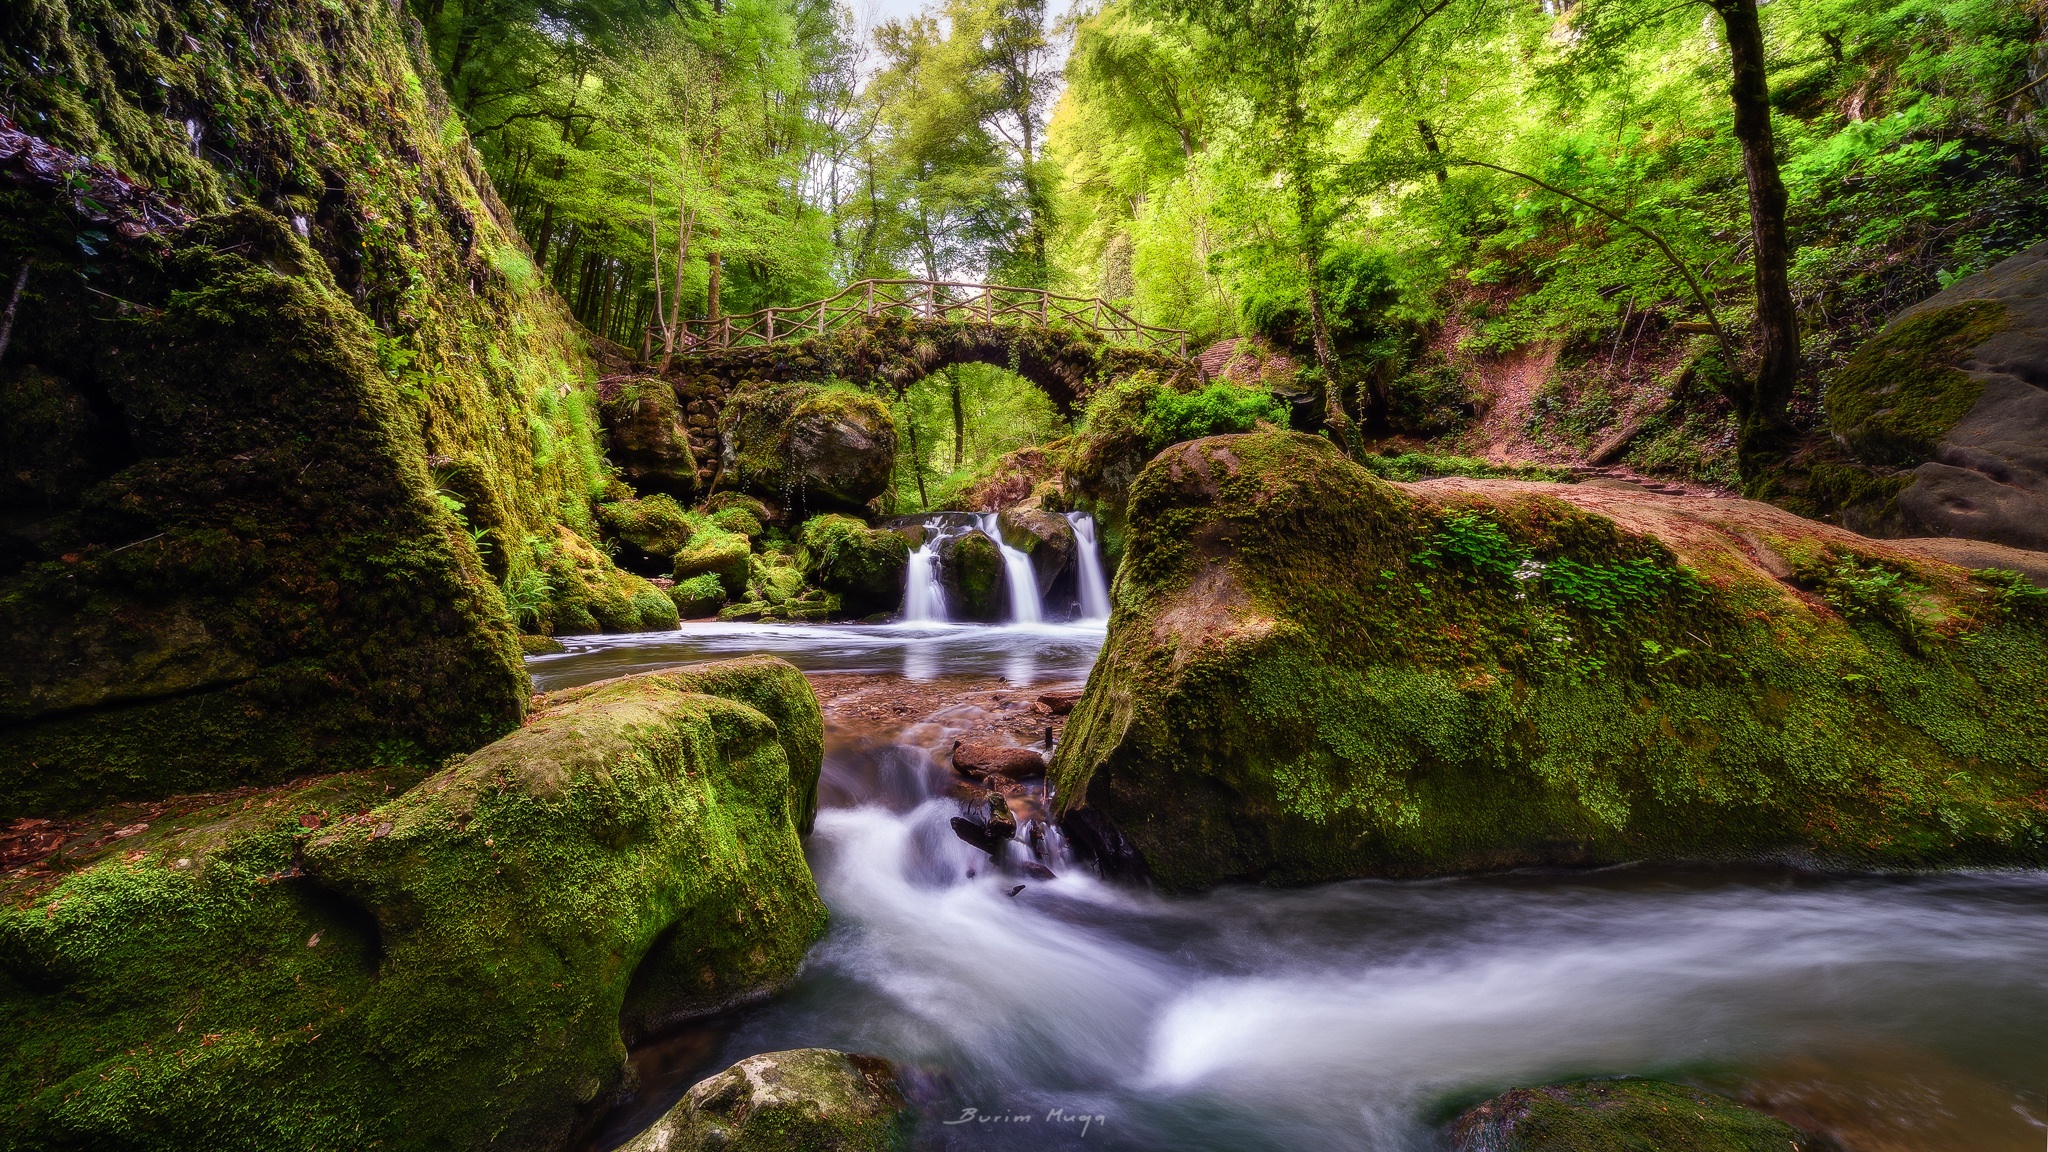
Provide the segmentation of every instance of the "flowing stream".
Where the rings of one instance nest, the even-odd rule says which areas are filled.
[[[1351,882],[1289,890],[1244,887],[1176,899],[1100,883],[1045,841],[1055,880],[1034,879],[967,846],[947,826],[965,807],[944,758],[955,736],[1050,683],[1078,684],[1102,639],[1101,626],[904,626],[689,625],[677,633],[571,639],[569,654],[533,661],[538,687],[560,687],[639,668],[765,649],[807,668],[994,684],[998,691],[888,723],[829,713],[821,812],[808,850],[833,922],[793,988],[767,1003],[676,1034],[640,1052],[641,1098],[613,1117],[598,1147],[614,1146],[653,1119],[697,1079],[751,1053],[814,1045],[880,1053],[898,1061],[922,1110],[917,1147],[955,1149],[1435,1150],[1437,1126],[1461,1108],[1505,1088],[1591,1075],[1633,1074],[1682,1079],[1733,1095],[1833,1137],[1848,1152],[2038,1152],[2048,1102],[2048,876],[2029,872],[1921,877],[1824,876],[1787,870],[1622,868],[1593,872],[1531,872],[1426,882]]]

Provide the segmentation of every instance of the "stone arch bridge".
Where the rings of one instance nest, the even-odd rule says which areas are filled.
[[[1067,296],[1040,289],[933,280],[863,280],[823,300],[706,320],[686,320],[680,348],[664,377],[676,396],[677,412],[705,481],[718,454],[717,420],[726,398],[749,383],[839,379],[862,385],[884,384],[900,392],[922,377],[956,364],[979,362],[1012,370],[1044,391],[1061,413],[1070,415],[1103,383],[1148,370],[1167,377],[1198,372],[1185,331],[1144,324],[1106,300]],[[613,411],[624,388],[644,397],[650,379],[644,375],[629,385],[622,377],[606,381],[607,426],[616,426],[624,415]],[[654,414],[634,402],[632,420],[642,423]],[[653,429],[613,439],[641,440]],[[630,474],[636,471],[630,460],[619,461]]]

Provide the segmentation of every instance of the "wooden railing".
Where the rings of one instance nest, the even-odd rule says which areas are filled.
[[[743,347],[795,342],[887,316],[977,325],[1031,325],[1048,328],[1060,325],[1087,329],[1114,341],[1187,355],[1187,332],[1145,324],[1103,299],[1065,296],[1041,289],[946,281],[869,279],[857,282],[830,297],[806,304],[682,322],[685,349]]]

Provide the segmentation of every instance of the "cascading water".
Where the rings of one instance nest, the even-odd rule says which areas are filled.
[[[1111,615],[1107,586],[1096,540],[1094,521],[1089,514],[1082,512],[1069,512],[1064,515],[1075,535],[1081,620],[1089,621],[1104,621]]]
[[[902,619],[910,623],[931,623],[948,621],[948,614],[942,587],[937,579],[936,553],[943,536],[938,530],[928,527],[924,541],[909,557]]]
[[[980,517],[980,529],[996,543],[1005,565],[1011,608],[1011,624],[1035,624],[1042,622],[1043,610],[1035,573],[1029,555],[1004,543],[998,523],[998,513],[987,513]]]

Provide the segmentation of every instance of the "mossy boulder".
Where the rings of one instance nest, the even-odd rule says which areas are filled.
[[[698,528],[679,504],[664,492],[651,496],[606,502],[598,506],[597,519],[609,538],[619,545],[618,563],[629,570],[647,576],[667,574],[672,569],[674,556],[685,547]]]
[[[551,595],[536,558],[563,528],[589,534],[588,501],[603,481],[589,354],[564,309],[532,266],[417,44],[417,26],[401,7],[364,0],[269,3],[34,0],[0,10],[0,70],[10,78],[7,177],[0,189],[0,267],[29,270],[0,372],[0,649],[0,816],[287,778],[405,757],[427,764],[517,727],[530,689],[518,660],[514,619],[538,628]]]
[[[694,495],[697,482],[697,464],[682,420],[673,386],[661,378],[617,375],[599,382],[599,411],[605,434],[607,455],[629,482],[643,492],[661,493],[686,502]]]
[[[161,821],[72,866],[54,887],[8,893],[0,915],[0,1088],[12,1104],[0,1120],[0,1148],[259,1149],[322,1147],[553,1149],[627,1081],[625,1037],[741,1000],[790,978],[825,919],[798,841],[812,814],[823,736],[818,705],[803,677],[784,662],[755,656],[603,682],[544,697],[529,725],[414,784],[383,769],[243,796],[214,797],[187,818]]]
[[[897,434],[887,407],[873,396],[849,386],[803,383],[753,384],[729,398],[721,416],[725,476],[738,487],[775,502],[799,516],[820,511],[860,511],[887,489],[895,461]]]
[[[1460,478],[1401,485],[1379,481],[1318,438],[1273,432],[1199,440],[1163,452],[1132,487],[1130,552],[1115,584],[1109,636],[1049,772],[1069,830],[1111,866],[1148,866],[1165,888],[1194,889],[1229,880],[1309,882],[1349,876],[1438,874],[1527,865],[1800,857],[1865,866],[2036,864],[2047,859],[2048,625],[2029,596],[1931,557],[1745,501],[1697,499],[1616,488]]]
[[[1828,380],[1825,399],[1831,430],[1854,462],[1826,464],[1806,482],[1810,500],[1840,514],[1844,523],[1863,531],[1894,537],[1948,536],[2048,551],[2048,374],[2048,242],[1957,283],[1901,313]]]
[[[870,528],[857,518],[828,513],[806,521],[802,527],[798,561],[810,582],[839,596],[849,615],[865,616],[901,607],[910,548],[908,541],[898,532]]]
[[[1072,527],[1064,517],[1044,509],[1039,498],[1034,497],[1002,510],[997,517],[997,526],[1004,543],[1024,553],[1029,557],[1040,597],[1045,596],[1062,576],[1070,574],[1077,551],[1077,542]]]
[[[607,555],[578,534],[564,527],[539,561],[552,589],[550,599],[539,610],[542,631],[552,634],[623,633],[673,628],[676,623],[665,595],[644,577],[615,567]]]
[[[625,1146],[620,1152],[891,1152],[906,1146],[912,1118],[891,1064],[883,1058],[814,1048],[761,1054],[746,1059],[693,1086],[675,1108]]]
[[[712,527],[746,537],[751,541],[764,535],[766,531],[763,520],[758,514],[742,506],[726,506],[708,514],[708,522]]]
[[[717,528],[707,527],[693,536],[688,544],[675,555],[673,573],[678,583],[703,575],[715,576],[729,598],[745,596],[751,571],[752,549],[747,537]]]
[[[975,621],[994,621],[1002,619],[1008,611],[1007,573],[999,547],[991,537],[977,528],[942,540],[936,550],[937,577],[950,610],[957,618]]]
[[[1696,1089],[1653,1079],[1585,1080],[1537,1088],[1517,1088],[1478,1105],[1460,1115],[1448,1129],[1452,1152],[1816,1152],[1822,1147],[1799,1130],[1769,1116]]]
[[[719,577],[711,572],[674,582],[668,593],[682,619],[700,619],[714,616],[725,602],[726,594]]]

